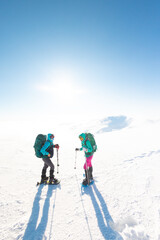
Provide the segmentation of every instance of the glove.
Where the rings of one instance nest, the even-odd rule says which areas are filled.
[[[80,149],[78,148],[76,148],[75,151],[80,151]]]
[[[54,147],[58,149],[59,149],[59,145],[57,144],[56,143]]]

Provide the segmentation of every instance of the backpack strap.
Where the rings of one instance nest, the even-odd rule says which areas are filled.
[[[86,139],[85,137],[85,142],[84,142],[86,146],[86,141],[89,140],[88,135],[89,134],[85,133]]]

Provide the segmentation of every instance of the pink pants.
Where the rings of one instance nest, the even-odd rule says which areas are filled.
[[[92,167],[92,165],[91,161],[93,157],[93,154],[92,156],[86,157],[86,163],[85,163],[83,168],[86,170],[88,167]],[[86,165],[87,165],[87,166],[86,167]]]

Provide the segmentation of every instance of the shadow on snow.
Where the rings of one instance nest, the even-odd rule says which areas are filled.
[[[53,186],[48,185],[48,189],[43,207],[42,216],[38,226],[37,226],[40,210],[40,203],[42,190],[44,186],[45,185],[40,185],[39,187],[33,203],[32,212],[26,229],[24,235],[22,239],[25,240],[42,240],[47,226],[48,221],[48,217],[50,204],[50,200],[52,196],[53,191],[55,190],[55,195],[54,200],[52,213],[52,217],[51,221],[53,220],[53,216],[55,205],[56,194],[56,190],[58,185],[53,187]],[[49,234],[51,237],[51,233],[52,229],[50,227],[50,234]]]
[[[123,240],[122,236],[117,232],[113,230],[110,226],[110,223],[113,223],[113,220],[110,214],[109,213],[107,206],[101,194],[97,188],[95,182],[92,186],[84,188],[82,194],[84,194],[84,193],[89,195],[92,201],[92,202],[96,215],[99,228],[105,240]],[[96,197],[98,198],[99,202],[97,201]]]

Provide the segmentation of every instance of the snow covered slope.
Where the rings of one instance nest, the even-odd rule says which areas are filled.
[[[0,154],[1,152],[0,164],[0,240],[11,240],[15,239],[34,240],[50,239],[57,240],[85,240],[99,240],[103,239],[112,240],[160,240],[160,147],[159,143],[160,129],[160,121],[141,121],[129,120],[125,117],[113,117],[74,124],[56,124],[50,123],[37,126],[27,123],[1,123],[0,130]],[[36,182],[40,179],[41,171],[43,164],[41,159],[37,159],[34,155],[33,146],[35,137],[39,133],[47,134],[49,132],[55,133],[55,143],[59,143],[60,147],[59,153],[60,167],[60,173],[55,175],[62,180],[60,186],[42,186],[36,187]],[[75,156],[75,148],[80,146],[78,135],[86,130],[93,132],[95,135],[98,147],[98,151],[94,154],[93,163],[95,180],[94,184],[87,188],[82,188],[81,183],[83,176],[83,171],[84,157],[82,152],[78,152]],[[56,151],[53,160],[56,167]]]

